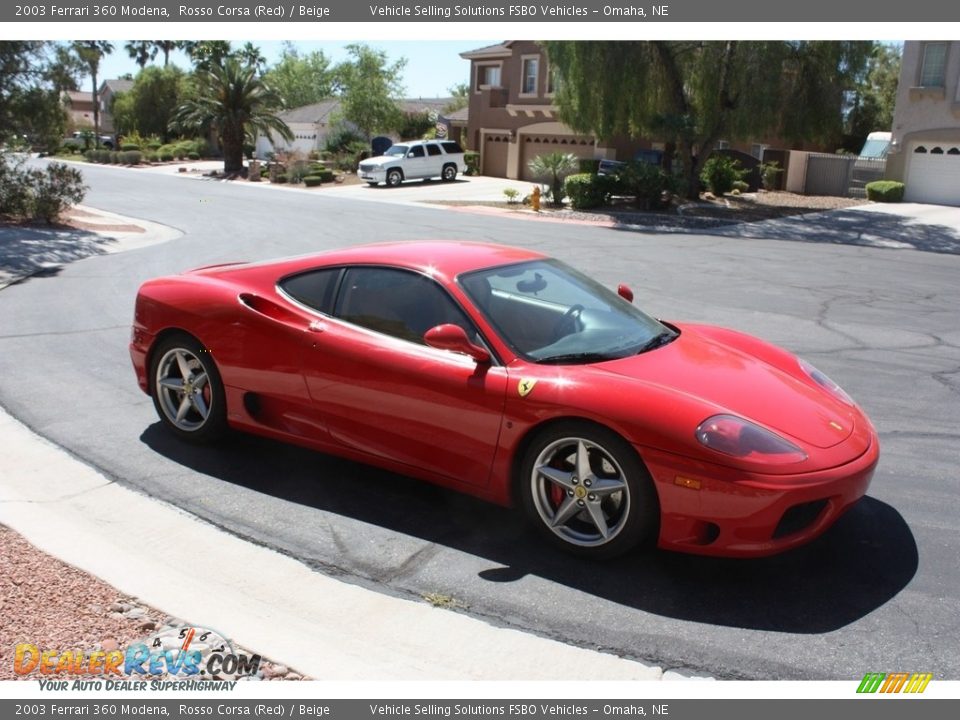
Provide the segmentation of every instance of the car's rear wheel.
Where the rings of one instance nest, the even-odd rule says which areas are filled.
[[[401,171],[397,169],[393,169],[388,172],[386,176],[386,184],[391,187],[395,187],[400,185],[403,180],[403,175]]]
[[[162,339],[152,355],[150,378],[153,401],[159,417],[166,427],[182,439],[199,443],[211,442],[223,436],[227,429],[225,395],[221,378],[210,352],[191,336],[179,333]]]
[[[441,176],[443,182],[451,182],[455,180],[457,173],[457,169],[455,165],[451,164],[448,164],[443,167]]]
[[[549,427],[534,438],[524,456],[520,474],[522,501],[527,514],[547,538],[565,549],[578,555],[598,558],[611,557],[624,553],[652,535],[657,527],[659,508],[652,480],[634,449],[618,435],[605,428],[587,423],[567,422]]]

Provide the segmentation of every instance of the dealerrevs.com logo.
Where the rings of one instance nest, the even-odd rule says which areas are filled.
[[[900,672],[898,673],[867,673],[863,678],[856,692],[870,694],[875,693],[892,694],[897,693],[916,694],[923,693],[932,678],[932,673],[912,673]]]
[[[223,635],[208,628],[192,626],[166,628],[156,634],[117,650],[42,648],[32,643],[19,643],[15,648],[13,668],[16,675],[24,679],[39,679],[43,690],[129,690],[164,689],[189,690],[232,689],[236,679],[257,675],[261,661],[261,656],[239,653]]]

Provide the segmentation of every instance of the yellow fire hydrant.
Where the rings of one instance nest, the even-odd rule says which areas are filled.
[[[540,211],[541,194],[541,190],[539,186],[535,186],[531,194],[531,205],[532,209],[536,212]]]

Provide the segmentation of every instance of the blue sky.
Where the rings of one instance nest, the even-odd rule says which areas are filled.
[[[448,95],[448,88],[462,82],[468,82],[470,62],[459,57],[459,53],[499,42],[495,40],[421,41],[365,41],[368,45],[385,51],[392,62],[404,57],[408,59],[404,74],[405,96],[410,97],[439,97]],[[125,41],[114,41],[115,51],[102,60],[100,78],[114,78],[127,73],[137,73],[138,66],[127,54],[124,48]],[[301,54],[320,50],[335,63],[348,58],[344,47],[354,41],[334,42],[293,41]],[[267,59],[269,64],[273,64],[281,55],[283,43],[278,41],[255,42]],[[171,54],[171,62],[185,69],[191,67],[188,58],[182,53]],[[245,40],[232,40],[233,47],[241,47]],[[89,78],[82,81],[82,89],[87,89]],[[162,64],[162,56],[155,61]]]

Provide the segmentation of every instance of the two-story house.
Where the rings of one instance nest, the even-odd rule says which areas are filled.
[[[461,57],[471,62],[467,128],[463,138],[469,148],[480,152],[481,174],[523,180],[534,180],[528,168],[529,161],[541,154],[561,151],[585,158],[616,158],[619,150],[622,159],[631,159],[634,150],[651,147],[649,143],[632,143],[609,141],[578,133],[558,120],[558,109],[553,103],[555,80],[545,53],[537,43],[530,41],[510,41],[461,53]]]
[[[67,115],[69,132],[79,129],[93,128],[94,121],[93,114],[93,108],[92,92],[74,91],[65,91],[62,96],[62,103]]]
[[[886,177],[906,183],[905,200],[909,201],[960,206],[960,41],[908,41],[904,45],[893,123],[891,148],[887,161]]]

